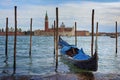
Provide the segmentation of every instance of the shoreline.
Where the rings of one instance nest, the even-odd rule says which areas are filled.
[[[0,76],[0,80],[120,80],[120,74],[110,73],[105,73],[93,72],[92,74],[90,73],[86,73],[86,72],[82,74],[80,73],[56,73],[45,75],[19,75],[9,76],[11,75],[7,76]]]

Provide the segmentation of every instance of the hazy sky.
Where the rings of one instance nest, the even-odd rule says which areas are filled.
[[[49,19],[49,26],[50,28],[53,23],[53,22],[55,19],[55,12],[57,6],[59,9],[59,26],[63,21],[66,26],[66,27],[70,27],[74,26],[74,23],[76,20],[77,24],[77,29],[80,30],[87,30],[91,31],[91,21],[92,9],[96,10],[95,11],[95,24],[94,24],[96,27],[96,22],[100,23],[99,24],[99,32],[114,32],[115,30],[115,21],[119,22],[118,23],[118,30],[120,33],[120,0],[0,0],[0,28],[5,28],[5,24],[6,18],[7,16],[9,19],[9,27],[14,27],[14,6],[17,6],[17,11],[18,15],[17,18],[18,24],[18,28],[22,28],[22,30],[29,30],[30,20],[30,18],[33,18],[33,30],[40,29],[44,29],[44,20],[46,11],[47,11]]]

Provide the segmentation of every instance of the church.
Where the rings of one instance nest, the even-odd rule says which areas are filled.
[[[39,36],[39,35],[48,36],[53,36],[54,34],[54,28],[53,24],[51,28],[49,28],[49,21],[47,12],[46,11],[45,18],[45,24],[44,22],[45,26],[44,24],[44,30],[40,30],[39,28],[39,30],[35,30],[34,33],[34,35]],[[59,35],[66,36],[74,36],[75,32],[75,28],[73,27],[66,27],[63,21],[59,27],[58,26]]]

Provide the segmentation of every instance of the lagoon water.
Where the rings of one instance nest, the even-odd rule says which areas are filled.
[[[32,39],[32,56],[33,57],[29,58],[29,51],[30,37],[28,36],[17,36],[17,45],[16,62],[16,74],[21,75],[44,75],[49,73],[53,73],[55,72],[55,68],[54,51],[54,46],[53,37],[51,36],[33,36]],[[115,38],[111,38],[106,36],[99,36],[98,39],[98,58],[99,56],[98,65],[98,71],[96,72],[105,73],[116,73],[120,74],[120,37],[118,37],[118,55],[119,56],[115,57]],[[8,39],[8,59],[7,63],[3,62],[5,61],[5,36],[0,36],[0,75],[9,75],[13,73],[13,65],[14,41],[14,36],[9,36]],[[80,48],[83,48],[85,53],[89,55],[92,55],[90,54],[91,48],[91,37],[89,36],[85,37],[77,37],[78,45],[76,45]],[[59,56],[59,61],[58,72],[64,73],[71,72],[69,66],[63,63],[60,57]],[[74,37],[63,37],[63,39],[70,43],[70,44],[74,44]]]

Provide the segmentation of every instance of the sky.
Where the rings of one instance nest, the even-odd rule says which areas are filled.
[[[6,17],[8,17],[9,27],[14,27],[14,6],[17,6],[17,22],[18,28],[20,28],[24,31],[26,31],[30,29],[30,18],[34,19],[33,20],[33,30],[35,30],[39,29],[44,30],[44,20],[46,12],[47,12],[49,20],[49,27],[51,27],[53,23],[56,18],[56,7],[58,7],[59,15],[59,27],[63,21],[66,27],[73,27],[76,21],[77,23],[77,30],[87,30],[91,32],[91,24],[92,12],[93,8],[95,12],[94,18],[95,16],[94,23],[94,27],[96,27],[96,23],[97,21],[99,26],[98,31],[101,32],[115,32],[115,23],[117,20],[118,26],[118,32],[120,32],[120,0],[0,0],[0,28],[4,28],[5,30],[6,22]]]

